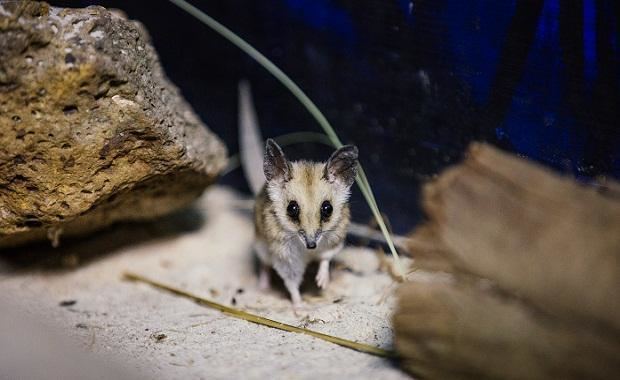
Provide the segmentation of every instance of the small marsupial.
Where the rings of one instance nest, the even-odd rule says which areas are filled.
[[[329,262],[343,247],[350,219],[349,200],[351,187],[356,177],[358,162],[358,149],[351,145],[344,146],[335,151],[327,161],[322,163],[303,161],[289,161],[275,141],[268,138],[264,155],[263,169],[267,181],[256,198],[254,219],[256,236],[255,250],[262,264],[259,279],[259,286],[266,289],[269,285],[269,274],[272,267],[280,275],[290,295],[295,308],[300,307],[302,302],[299,289],[308,263],[312,261],[319,261],[319,269],[315,280],[320,289],[325,289],[329,282]]]

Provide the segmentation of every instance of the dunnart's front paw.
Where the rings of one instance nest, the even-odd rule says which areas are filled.
[[[329,271],[329,266],[327,266],[321,265],[318,271],[315,279],[316,281],[317,286],[321,289],[326,289],[329,283],[330,278]]]

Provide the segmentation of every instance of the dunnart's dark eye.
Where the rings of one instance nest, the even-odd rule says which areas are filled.
[[[333,207],[329,201],[324,201],[321,206],[320,212],[321,214],[321,220],[324,221],[328,220],[331,215],[333,211]]]
[[[300,207],[296,201],[290,201],[287,208],[287,212],[288,216],[294,220],[299,220]]]

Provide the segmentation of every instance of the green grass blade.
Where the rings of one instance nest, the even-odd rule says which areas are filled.
[[[334,145],[330,139],[325,134],[317,132],[308,132],[303,131],[299,132],[294,132],[272,138],[282,147],[285,147],[289,145],[301,143],[318,143],[332,147],[334,147]],[[223,176],[238,168],[241,164],[240,155],[238,154],[229,157],[229,163],[221,174]]]
[[[339,148],[343,145],[336,133],[334,129],[323,114],[315,104],[292,79],[265,56],[244,40],[232,31],[196,7],[183,0],[169,0],[173,3],[209,27],[250,56],[270,73],[299,100],[316,120],[329,138],[335,147]],[[360,165],[359,170],[359,174],[356,180],[360,189],[370,208],[381,230],[384,235],[394,259],[398,271],[404,281],[405,278],[405,272],[400,260],[396,249],[382,217],[369,183],[364,171]]]

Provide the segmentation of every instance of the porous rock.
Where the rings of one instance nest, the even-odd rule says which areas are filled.
[[[0,2],[0,247],[12,246],[39,239],[49,238],[55,242],[59,234],[80,234],[99,229],[117,221],[149,219],[165,214],[184,206],[200,195],[207,185],[213,182],[226,163],[226,149],[217,137],[204,126],[180,95],[178,89],[167,80],[143,26],[118,12],[99,7],[76,9],[54,8],[43,2]]]

